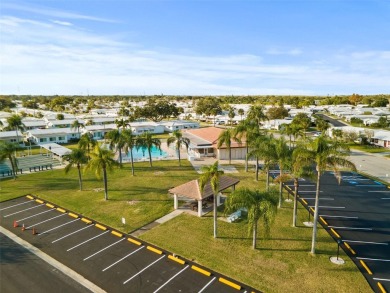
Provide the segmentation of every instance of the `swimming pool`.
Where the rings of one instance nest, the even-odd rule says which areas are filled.
[[[149,158],[149,154],[147,149],[145,148],[141,148],[137,150],[135,147],[132,150],[134,160],[139,160],[144,158],[148,159]],[[168,156],[168,155],[165,151],[161,150],[160,150],[154,146],[151,149],[151,157],[154,158],[164,158]],[[130,153],[128,153],[126,158],[130,160]]]

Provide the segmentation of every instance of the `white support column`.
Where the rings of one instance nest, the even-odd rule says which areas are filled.
[[[174,194],[174,208],[175,210],[178,209],[178,195],[176,194]]]
[[[202,217],[202,200],[198,200],[198,217]]]

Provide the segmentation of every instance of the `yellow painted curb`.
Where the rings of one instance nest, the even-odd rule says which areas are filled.
[[[57,211],[64,213],[67,211],[61,208],[57,208]]]
[[[99,224],[95,224],[96,227],[105,231],[106,229],[107,231],[107,227],[104,226]]]
[[[191,268],[194,270],[207,276],[210,276],[211,274],[211,272],[209,272],[201,268],[194,265],[193,264]]]
[[[220,276],[219,281],[229,286],[238,290],[241,290],[241,286],[230,281],[221,277]]]
[[[33,200],[35,198],[29,195],[25,196],[29,199]]]
[[[34,200],[38,203],[43,204],[45,202],[39,199]]]
[[[150,246],[147,246],[147,249],[154,252],[158,254],[162,254],[163,252],[162,251],[157,249]]]
[[[54,208],[55,206],[51,204],[47,203],[46,206],[50,208]]]
[[[312,206],[310,209],[314,214],[315,212],[315,211]]]
[[[180,264],[184,265],[185,263],[185,261],[178,258],[172,255],[169,255],[168,258]]]
[[[77,215],[73,213],[69,212],[68,215],[74,218],[78,218],[78,215]]]
[[[351,253],[355,255],[356,253],[347,242],[344,242],[344,244],[351,252]]]
[[[123,234],[115,231],[111,231],[111,235],[112,234],[116,236],[121,237],[123,236]]]
[[[308,204],[306,200],[304,199],[302,199],[302,202],[307,205]]]
[[[86,224],[90,224],[93,222],[91,220],[84,218],[82,218],[81,221],[85,222]]]
[[[332,228],[330,229],[336,237],[341,238],[341,236]]]
[[[139,246],[142,244],[142,243],[138,241],[131,238],[128,238],[128,241]]]
[[[387,293],[387,292],[383,286],[380,282],[377,282],[377,284],[379,288],[382,293]]]
[[[328,224],[324,218],[322,217],[320,217],[321,221],[326,225],[328,225]]]
[[[363,260],[360,260],[361,265],[364,267],[369,275],[372,275],[372,272],[369,268],[365,263]]]

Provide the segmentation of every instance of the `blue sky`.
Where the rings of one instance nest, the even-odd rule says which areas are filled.
[[[149,95],[153,94],[176,95],[239,95],[300,94],[304,95],[373,94],[390,93],[390,0],[378,0],[262,0],[217,0],[211,1],[169,0],[72,0],[14,1],[1,0],[0,8],[0,94],[97,95],[114,94]]]

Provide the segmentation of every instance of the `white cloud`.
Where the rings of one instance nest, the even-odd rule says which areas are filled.
[[[0,60],[1,66],[0,90],[1,94],[80,94],[89,92],[91,94],[152,94],[160,93],[169,94],[323,94],[334,93],[338,94],[355,92],[366,93],[390,92],[390,74],[388,70],[390,64],[389,51],[353,52],[329,56],[321,56],[320,60],[303,60],[301,65],[290,64],[284,56],[282,61],[276,62],[274,57],[268,62],[267,55],[261,56],[246,54],[211,56],[200,56],[189,53],[180,53],[147,49],[110,36],[98,35],[76,26],[59,24],[54,21],[38,21],[6,16],[0,18],[2,41],[0,48]],[[290,55],[300,54],[300,50],[294,49],[290,51]]]
[[[72,26],[73,24],[69,22],[56,20],[52,20],[53,23],[65,26]]]
[[[303,54],[303,52],[302,50],[298,48],[294,48],[289,50],[285,50],[273,48],[270,49],[265,52],[270,55],[283,55],[294,56],[298,56],[302,54]]]

